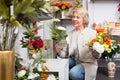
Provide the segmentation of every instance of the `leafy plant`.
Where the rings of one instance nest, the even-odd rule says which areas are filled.
[[[67,36],[66,29],[64,27],[58,26],[56,25],[56,21],[54,21],[53,24],[50,24],[51,34],[52,39],[56,41],[59,41],[66,38]]]

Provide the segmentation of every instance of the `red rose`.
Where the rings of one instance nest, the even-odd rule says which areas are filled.
[[[43,41],[38,39],[33,42],[33,47],[36,49],[42,48],[44,45]]]

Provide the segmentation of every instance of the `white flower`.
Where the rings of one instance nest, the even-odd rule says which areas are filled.
[[[64,27],[60,26],[58,27],[57,28],[57,29],[65,31],[66,29]]]
[[[26,71],[24,70],[22,70],[18,72],[18,77],[23,77],[26,73]]]
[[[105,49],[103,48],[105,47],[98,42],[95,42],[93,45],[93,50],[95,50],[99,53],[103,53]]]
[[[47,79],[48,80],[56,80],[55,76],[52,74],[50,74]]]
[[[33,74],[35,73],[29,73],[28,79],[33,79],[39,76],[39,74],[37,73]]]

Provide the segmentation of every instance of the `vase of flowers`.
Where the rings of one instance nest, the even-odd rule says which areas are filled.
[[[40,36],[38,34],[38,29],[41,27],[37,27],[36,22],[35,20],[31,22],[33,23],[30,24],[30,26],[26,27],[26,31],[23,33],[24,37],[22,37],[21,41],[20,39],[21,43],[21,44],[23,48],[27,48],[28,50],[28,56],[30,59],[33,58],[40,56],[40,54],[42,54],[43,49],[44,51],[44,43]]]
[[[96,30],[97,34],[95,38],[91,40],[88,44],[89,46],[98,52],[101,53],[103,59],[104,58],[105,60],[105,58],[109,59],[113,58],[114,55],[118,52],[119,52],[119,47],[115,40],[113,38],[112,40],[112,35],[109,34],[107,25],[110,23],[106,22],[105,25],[106,25],[105,28],[101,27],[96,28]]]
[[[116,66],[113,60],[115,53],[116,55],[119,51],[119,46],[116,42],[116,41],[112,39],[112,35],[110,35],[108,31],[109,29],[109,24],[107,21],[105,24],[105,28],[104,28],[100,26],[96,28],[96,30],[97,34],[95,38],[89,42],[89,46],[94,50],[95,50],[101,54],[101,58],[106,59],[106,61],[108,61],[107,67],[108,71],[108,76],[110,77],[114,77],[115,71],[115,66]]]
[[[56,24],[58,24],[56,23],[61,21],[58,19],[53,19],[53,24],[50,24],[51,33],[51,37],[53,40],[53,46],[56,44],[59,44],[62,49],[65,45],[66,47],[67,41],[66,42],[67,32],[65,28],[61,26],[57,26]],[[54,49],[54,59],[55,58],[57,58],[57,55]],[[56,49],[55,48],[55,47],[52,48]]]
[[[66,14],[68,10],[72,7],[73,7],[73,4],[69,2],[65,1],[60,1],[56,3],[55,6],[57,6],[59,9],[61,13],[61,18],[66,18]]]
[[[114,61],[109,61],[107,65],[108,72],[108,76],[111,78],[114,78],[116,69],[116,65]]]

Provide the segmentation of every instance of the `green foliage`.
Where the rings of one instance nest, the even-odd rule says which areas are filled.
[[[9,22],[9,19],[11,24],[12,22],[12,25],[16,26],[16,25],[20,27],[23,25],[24,26],[25,26],[34,20],[40,21],[40,15],[43,11],[42,12],[41,8],[44,9],[44,5],[46,5],[46,3],[49,4],[51,3],[46,2],[43,0],[0,0],[0,16],[2,16],[2,20],[4,20],[4,23],[1,24],[3,24],[8,20]],[[10,6],[13,6],[13,13],[14,11],[13,15],[9,14],[11,13]],[[47,9],[49,10],[45,10],[47,11],[48,14],[50,10],[51,9],[48,9],[49,8],[52,6],[50,5],[46,7],[48,8]],[[54,12],[57,10],[55,10],[51,11]]]
[[[67,36],[67,34],[65,30],[61,30],[56,27],[59,27],[53,24],[50,24],[51,34],[52,39],[56,41],[59,41],[66,38]]]
[[[102,58],[106,59],[104,58],[108,57],[106,58],[111,58],[111,59],[116,55],[114,54],[119,54],[120,52],[120,46],[117,44],[113,44],[116,46],[112,51],[108,53],[107,51],[104,51],[104,53],[102,53]]]

